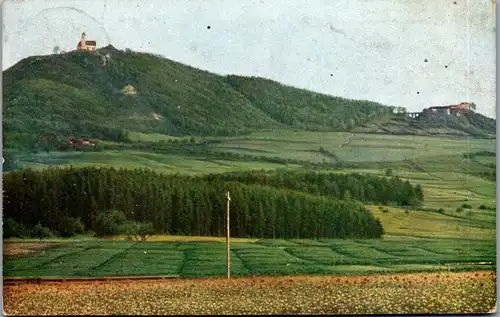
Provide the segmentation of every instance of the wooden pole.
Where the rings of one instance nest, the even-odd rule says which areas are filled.
[[[226,260],[227,274],[227,278],[230,279],[230,199],[231,201],[230,197],[229,190],[226,194],[227,205],[226,216]]]

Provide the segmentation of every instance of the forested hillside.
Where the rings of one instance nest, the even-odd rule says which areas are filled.
[[[289,87],[267,79],[254,77],[250,78],[237,76],[228,76],[226,80],[233,87],[243,95],[256,107],[273,119],[289,127],[301,130],[322,131],[345,131],[365,123],[375,117],[392,115],[392,107],[383,107],[378,103],[362,100],[352,100],[311,92],[306,90]]]
[[[287,128],[332,131],[344,130],[362,123],[375,116],[392,114],[392,108],[368,101],[355,101],[320,94],[285,86],[269,80],[234,76],[224,77],[184,65],[155,55],[118,50],[109,46],[94,52],[75,52],[46,56],[31,57],[24,59],[3,73],[3,118],[4,146],[31,148],[41,136],[52,136],[66,139],[70,136],[95,138],[120,141],[127,139],[127,133],[131,131],[175,135],[203,135],[218,136],[243,134],[260,129]]]

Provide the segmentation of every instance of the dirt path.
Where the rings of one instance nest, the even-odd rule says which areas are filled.
[[[3,253],[4,257],[6,256],[13,257],[17,257],[31,255],[35,253],[39,252],[44,249],[56,247],[61,244],[55,243],[49,243],[45,242],[37,243],[10,242],[9,242],[3,242]]]
[[[348,133],[350,134],[346,137],[346,141],[338,146],[340,147],[338,148],[342,148],[349,145],[353,136],[354,136],[354,133]]]

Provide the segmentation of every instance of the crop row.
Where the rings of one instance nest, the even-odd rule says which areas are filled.
[[[320,241],[308,244],[308,240],[263,240],[255,243],[234,243],[231,248],[231,271],[233,275],[325,274],[338,272],[391,271],[399,271],[447,268],[447,263],[464,264],[458,267],[467,267],[464,263],[477,262],[495,262],[495,253],[487,247],[470,247],[453,253],[439,253],[439,246],[424,245],[420,247],[414,246],[396,246],[389,243],[383,244],[358,243],[351,241],[338,242]],[[220,242],[172,243],[159,242],[129,243],[98,243],[93,242],[85,244],[71,244],[43,251],[35,256],[7,260],[4,266],[4,276],[98,276],[151,275],[212,276],[223,275],[226,271],[225,244]]]

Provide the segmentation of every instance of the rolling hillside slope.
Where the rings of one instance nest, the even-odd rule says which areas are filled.
[[[94,52],[73,52],[64,54],[26,58],[4,72],[4,129],[7,148],[21,144],[29,148],[37,137],[53,134],[65,137],[71,135],[114,140],[126,140],[127,132],[158,133],[173,135],[209,135],[213,136],[236,135],[262,129],[286,128],[331,131],[339,131],[366,122],[376,116],[385,116],[392,113],[392,108],[368,101],[354,101],[319,94],[284,86],[268,80],[254,78],[226,77],[200,70],[150,54],[121,51],[109,46]]]
[[[352,129],[353,132],[372,133],[378,133],[398,135],[418,135],[463,136],[475,136],[473,137],[496,139],[496,120],[474,112],[466,112],[459,117],[451,115],[450,116],[440,115],[430,115],[424,114],[414,119],[409,118],[402,114],[393,116],[388,118],[380,118],[361,125]]]
[[[4,148],[33,149],[42,135],[66,141],[69,136],[97,138],[102,140],[123,141],[129,139],[129,133],[153,133],[174,136],[236,136],[261,130],[338,131],[362,132],[366,133],[473,136],[494,138],[496,131],[496,121],[473,112],[462,117],[421,117],[416,120],[393,114],[394,107],[385,106],[371,101],[350,100],[290,87],[264,78],[216,75],[151,54],[123,51],[110,46],[91,52],[73,52],[54,55],[29,57],[3,72],[4,95],[3,104]]]

